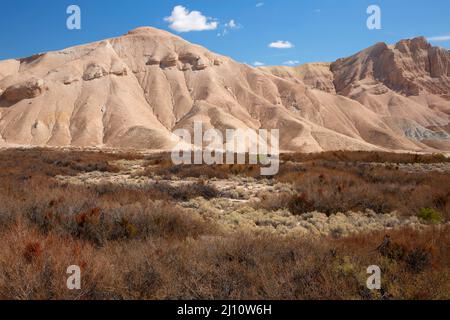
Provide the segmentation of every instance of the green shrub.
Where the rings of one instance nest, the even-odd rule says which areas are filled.
[[[418,217],[427,222],[436,223],[441,223],[443,220],[441,213],[434,209],[430,208],[422,208],[419,213],[418,216]]]

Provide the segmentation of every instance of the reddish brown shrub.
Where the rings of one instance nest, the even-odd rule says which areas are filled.
[[[23,256],[25,260],[29,263],[31,263],[33,262],[41,256],[42,252],[41,244],[38,242],[33,242],[26,244],[26,245],[23,252]]]

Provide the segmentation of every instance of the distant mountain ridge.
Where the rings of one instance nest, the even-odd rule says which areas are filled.
[[[450,54],[448,50],[432,46],[423,38],[403,40],[392,46],[380,43],[349,57],[330,63],[317,63],[294,67],[274,67],[254,68],[190,43],[168,32],[144,26],[123,36],[54,52],[49,52],[24,59],[0,61],[0,146],[48,146],[105,147],[169,150],[175,143],[172,132],[180,127],[192,130],[194,121],[203,121],[205,128],[228,129],[246,128],[257,129],[280,129],[282,150],[309,152],[344,149],[353,150],[421,151],[426,152],[450,151]]]

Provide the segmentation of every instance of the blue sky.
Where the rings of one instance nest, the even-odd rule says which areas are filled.
[[[41,52],[59,49],[121,35],[136,27],[148,25],[173,32],[192,42],[202,45],[215,52],[230,56],[238,61],[252,64],[259,62],[269,65],[281,65],[287,63],[303,63],[317,61],[331,61],[354,53],[379,41],[393,43],[401,39],[422,35],[428,37],[441,37],[432,44],[450,49],[450,0],[314,0],[204,0],[180,1],[134,0],[71,0],[21,0],[9,1],[3,0],[0,10],[0,59],[23,57]],[[369,30],[365,24],[369,15],[365,12],[370,4],[377,4],[381,9],[382,30]],[[81,8],[81,30],[68,30],[66,26],[66,9],[73,3]],[[202,31],[180,32],[189,30],[189,22],[195,25],[191,28],[206,29]],[[175,6],[180,6],[177,15],[171,15]],[[279,46],[269,47],[273,42],[278,42]],[[170,16],[174,19],[164,19]]]

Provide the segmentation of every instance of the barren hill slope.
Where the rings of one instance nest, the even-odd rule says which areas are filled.
[[[124,36],[54,52],[45,53],[24,59],[0,61],[0,145],[65,146],[169,149],[175,142],[171,133],[178,128],[192,129],[194,120],[202,120],[206,126],[224,130],[229,128],[280,129],[282,149],[307,152],[338,149],[361,150],[377,149],[427,151],[450,150],[448,131],[450,103],[449,98],[449,53],[416,40],[405,40],[405,45],[397,44],[395,48],[379,44],[347,59],[340,60],[332,64],[318,64],[291,70],[287,68],[261,69],[238,63],[227,57],[216,54],[162,30],[145,27],[131,31]]]
[[[377,114],[379,119],[398,136],[404,136],[413,141],[444,150],[450,150],[450,139],[448,127],[450,116],[450,52],[442,48],[432,46],[422,37],[409,40],[403,40],[394,45],[390,46],[383,43],[379,43],[350,57],[342,59],[330,64],[308,64],[297,67],[270,67],[262,69],[273,74],[289,80],[301,81],[311,88],[333,93],[356,101]]]

